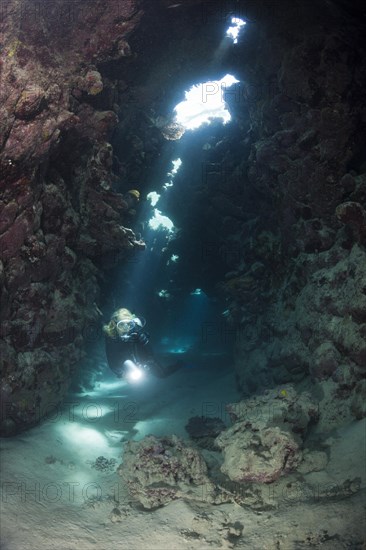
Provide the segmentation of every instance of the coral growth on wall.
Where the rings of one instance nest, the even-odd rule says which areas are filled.
[[[269,385],[300,381],[309,376],[316,383],[327,380],[334,384],[333,395],[339,399],[364,394],[366,307],[365,279],[366,275],[365,222],[366,159],[362,152],[362,135],[366,125],[365,98],[362,82],[366,69],[362,52],[361,29],[354,20],[343,26],[341,12],[329,15],[327,28],[312,20],[314,15],[297,7],[264,31],[251,78],[252,90],[268,91],[250,101],[253,140],[246,171],[249,186],[264,198],[263,207],[268,213],[267,220],[260,219],[261,201],[256,202],[258,219],[246,221],[239,237],[234,234],[242,260],[224,284],[229,299],[231,315],[240,326],[236,366],[240,386],[248,393]],[[295,14],[303,15],[304,27],[300,33],[291,23]],[[248,239],[246,227],[251,223],[257,226]],[[261,70],[264,57],[267,61],[265,71]],[[356,418],[362,414],[357,408]]]
[[[91,102],[103,93],[103,79],[96,66],[110,59],[122,59],[131,55],[127,39],[140,22],[142,14],[139,0],[109,3],[107,10],[104,2],[23,2],[11,0],[1,5],[1,112],[0,162],[1,184],[0,222],[1,341],[2,399],[1,434],[10,434],[33,425],[60,403],[70,383],[70,376],[83,354],[83,347],[97,328],[98,260],[104,253],[116,253],[134,248],[134,233],[124,226],[125,201],[111,187],[113,152],[109,140],[118,120],[117,115],[103,98],[97,108]]]

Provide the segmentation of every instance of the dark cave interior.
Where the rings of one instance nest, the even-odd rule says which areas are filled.
[[[17,125],[3,147],[3,181],[14,182],[14,192],[5,190],[5,220],[14,218],[16,196],[25,192],[21,182],[30,180],[31,193],[21,200],[33,204],[33,214],[19,208],[16,226],[1,236],[5,262],[2,317],[5,363],[10,368],[17,353],[37,353],[37,371],[46,376],[42,354],[52,353],[62,372],[63,344],[74,346],[75,358],[82,356],[83,330],[102,324],[98,311],[107,318],[123,301],[153,321],[155,331],[164,317],[179,317],[180,307],[195,289],[202,289],[215,311],[216,322],[221,326],[221,312],[226,311],[225,324],[251,338],[255,325],[259,347],[269,347],[258,366],[255,350],[233,349],[240,363],[247,352],[254,372],[236,366],[239,388],[261,388],[276,381],[291,382],[291,369],[302,378],[308,376],[313,354],[323,339],[334,341],[334,335],[308,337],[308,321],[298,324],[298,297],[318,270],[330,268],[356,245],[364,247],[364,153],[361,145],[366,123],[362,107],[362,5],[353,4],[351,9],[341,2],[303,3],[282,2],[280,11],[266,3],[190,1],[176,5],[163,2],[145,5],[143,18],[136,4],[126,16],[128,41],[119,40],[119,54],[101,41],[99,48],[80,32],[75,47],[85,47],[85,59],[76,54],[68,93],[60,92],[59,77],[54,73],[55,83],[47,88],[47,71],[53,65],[45,54],[44,35],[27,20],[22,25],[17,56],[10,61],[26,67],[26,52],[40,59],[40,80],[47,91],[15,105]],[[229,124],[214,121],[177,139],[165,135],[175,108],[191,85],[219,78],[226,74],[234,74],[239,84],[219,91],[232,117]],[[153,210],[146,198],[150,192],[161,189],[174,159],[183,161],[171,188],[165,188],[160,203],[177,227],[173,237],[149,231],[148,220]],[[243,14],[247,24],[236,45],[224,35],[233,14]],[[126,213],[125,193],[135,187],[142,195],[135,216]],[[288,321],[294,329],[286,345],[275,327]],[[60,26],[54,36],[53,51],[57,45],[66,52],[66,42]],[[45,29],[52,31],[54,12],[44,12]],[[61,334],[63,342],[49,350],[43,344]],[[35,335],[28,336],[23,320],[32,318]],[[340,340],[335,347],[341,355],[349,352],[346,344]],[[146,241],[146,251],[136,250],[136,236]],[[39,130],[50,115],[55,129]],[[56,254],[62,255],[63,272],[52,260]],[[364,322],[364,313],[351,312],[356,323]],[[72,26],[67,28],[71,46],[75,39]],[[24,302],[28,279],[33,290]],[[15,131],[25,134],[24,148]],[[35,132],[44,136],[45,142],[37,143]],[[89,24],[99,24],[91,12]],[[176,265],[170,259],[173,255],[180,258]],[[134,17],[140,30],[134,32]],[[36,309],[39,297],[44,307]]]
[[[243,0],[114,0],[104,10],[104,0],[32,2],[8,1],[0,14],[1,31],[0,154],[1,191],[0,206],[1,435],[15,447],[33,436],[43,449],[42,432],[74,396],[87,404],[99,399],[103,409],[113,397],[140,407],[141,418],[110,432],[111,411],[104,413],[102,433],[113,458],[123,445],[123,462],[116,472],[138,503],[135,511],[157,510],[176,499],[200,501],[195,492],[203,480],[208,488],[205,504],[218,505],[218,486],[229,502],[259,513],[275,509],[262,487],[284,491],[298,483],[337,483],[346,497],[336,502],[324,494],[324,516],[355,516],[332,528],[333,536],[301,533],[299,542],[292,533],[288,547],[274,533],[272,544],[251,534],[246,542],[241,541],[242,523],[230,524],[224,548],[260,548],[362,548],[360,512],[365,491],[361,447],[366,411],[366,161],[364,139],[366,129],[365,44],[366,11],[363,2],[341,0],[264,2]],[[166,380],[155,379],[140,388],[116,378],[105,351],[106,329],[113,313],[122,306],[147,321],[146,328],[156,355],[182,360],[183,367]],[[174,111],[192,87],[200,85],[231,114],[228,123],[217,117],[195,129],[185,128]],[[236,43],[226,33],[233,17],[245,21]],[[174,228],[152,228],[156,208]],[[203,527],[192,535],[192,550],[205,540]],[[236,84],[216,83],[235,76]],[[156,205],[151,202],[153,193],[161,195]],[[314,521],[307,518],[309,529],[314,530]],[[130,538],[131,549],[140,543]]]
[[[9,137],[3,149],[4,182],[30,181],[36,214],[19,216],[19,227],[2,236],[5,265],[5,283],[2,294],[4,357],[40,350],[39,371],[44,372],[42,353],[52,351],[56,363],[63,360],[62,345],[49,350],[42,344],[61,332],[64,344],[75,345],[75,358],[81,354],[83,331],[90,325],[101,326],[98,310],[107,318],[123,301],[153,321],[155,333],[160,321],[166,331],[166,317],[179,317],[180,307],[195,289],[202,289],[215,311],[215,320],[221,327],[223,311],[230,328],[251,337],[255,325],[260,348],[269,344],[260,368],[253,357],[253,374],[238,367],[239,388],[262,388],[277,379],[290,382],[292,374],[274,366],[284,361],[275,339],[281,341],[282,333],[276,334],[277,316],[291,317],[294,330],[288,341],[297,341],[298,350],[286,359],[301,377],[309,376],[310,358],[324,335],[309,342],[307,326],[297,326],[297,297],[316,270],[332,266],[342,257],[335,250],[350,252],[356,242],[363,247],[364,155],[362,147],[365,123],[362,107],[362,5],[354,3],[350,9],[343,2],[301,3],[282,2],[280,10],[268,3],[188,1],[175,6],[163,1],[143,6],[143,18],[136,4],[126,16],[128,41],[119,40],[119,53],[102,43],[93,46],[94,64],[87,60],[92,43],[81,32],[74,47],[86,47],[85,60],[76,54],[69,94],[59,92],[58,76],[43,96],[18,108],[19,132],[25,132],[25,145],[12,153]],[[192,85],[218,78],[233,73],[239,84],[220,92],[232,118],[226,125],[216,120],[175,140],[163,133],[172,120],[174,108]],[[153,210],[146,198],[149,193],[162,188],[174,158],[183,161],[171,188],[164,189],[160,203],[177,227],[173,237],[149,231],[148,220]],[[26,51],[40,59],[44,74],[52,64],[45,54],[44,37],[29,19],[22,22],[17,58],[11,61],[26,67]],[[48,116],[65,118],[57,131],[45,130],[46,144],[34,144],[34,133]],[[247,24],[236,45],[224,35],[232,16],[242,15]],[[142,195],[135,216],[129,215],[122,197],[131,188],[137,188]],[[57,28],[50,56],[57,45],[66,52],[65,29],[74,41],[73,27]],[[30,337],[22,326],[25,317],[33,320],[35,335]],[[136,250],[132,234],[146,240],[146,251]],[[52,31],[54,11],[43,13],[47,31]],[[54,265],[53,256],[60,253],[67,270],[61,271]],[[23,301],[26,281],[30,279],[34,298]],[[4,191],[5,205],[20,189],[15,182],[15,193]],[[239,362],[243,360],[241,345],[233,347]],[[336,349],[347,354],[347,346],[338,341]],[[351,314],[361,323],[365,316],[359,312]],[[44,305],[41,310],[34,308],[39,297]],[[63,300],[56,304],[55,291],[59,292]],[[174,254],[180,258],[176,265],[170,259]],[[91,13],[89,24],[99,24]],[[133,20],[138,21],[138,31],[134,33]]]

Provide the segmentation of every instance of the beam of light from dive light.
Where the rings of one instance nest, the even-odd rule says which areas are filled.
[[[142,368],[138,367],[132,360],[126,360],[124,363],[124,367],[126,370],[126,377],[129,382],[136,382],[140,380],[144,377],[144,373]]]

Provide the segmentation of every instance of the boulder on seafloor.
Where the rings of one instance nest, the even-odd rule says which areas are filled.
[[[118,469],[118,473],[126,483],[131,497],[137,501],[146,509],[152,509],[157,508],[179,498],[202,501],[214,502],[214,486],[207,476],[207,467],[205,461],[198,451],[186,445],[184,441],[174,435],[167,437],[148,436],[138,442],[130,441],[125,446],[123,457],[123,462]]]
[[[309,426],[317,422],[319,418],[319,410],[318,405],[308,392],[297,393],[292,384],[287,384],[272,390],[267,390],[261,395],[257,395],[251,398],[243,400],[237,403],[228,404],[226,408],[233,422],[244,421],[254,424],[260,422],[266,427],[278,426],[282,429],[297,433],[304,437]]]
[[[308,426],[317,421],[319,415],[317,406],[307,393],[298,394],[290,384],[286,386],[240,402],[228,405],[227,409],[234,424],[218,436],[215,441],[218,447],[222,449],[224,460],[220,470],[234,482],[245,482],[270,483],[295,469],[302,463],[302,439],[307,432]]]
[[[224,462],[221,469],[232,481],[241,482],[247,482],[270,483],[276,480],[282,475],[295,469],[301,463],[301,456],[300,445],[293,435],[277,427],[261,428],[244,421],[236,424],[217,438],[216,443],[223,449],[224,457]]]

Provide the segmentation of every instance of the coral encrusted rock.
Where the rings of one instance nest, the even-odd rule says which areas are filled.
[[[222,450],[225,460],[220,470],[229,477],[232,481],[239,482],[271,483],[281,476],[295,470],[302,462],[302,440],[305,435],[310,424],[317,422],[318,418],[318,408],[316,404],[307,393],[297,394],[292,386],[290,385],[271,391],[259,396],[226,406],[234,425],[223,432],[216,438],[215,442]]]
[[[159,438],[149,435],[139,442],[129,441],[124,448],[123,462],[118,469],[118,473],[126,483],[131,497],[136,500],[146,509],[153,509],[164,505],[178,498],[184,498],[204,501],[213,500],[213,485],[207,476],[207,465],[198,451],[188,446],[179,438],[174,435],[170,437]]]
[[[296,392],[292,385],[286,385],[273,390],[266,390],[263,395],[259,395],[236,403],[230,404],[226,407],[233,422],[243,421],[253,423],[262,422],[267,426],[279,426],[283,429],[305,436],[309,425],[314,424],[319,420],[319,407],[310,394],[306,392],[300,394]]]
[[[8,0],[0,9],[1,43],[0,132],[0,320],[1,348],[0,352],[1,396],[0,435],[10,436],[37,424],[62,402],[88,345],[91,331],[97,333],[100,323],[98,278],[104,253],[125,254],[132,249],[142,247],[128,227],[122,195],[111,192],[113,148],[109,141],[119,119],[103,95],[105,83],[96,65],[111,58],[118,59],[128,47],[127,38],[137,27],[143,14],[140,0],[108,3],[108,10],[105,2],[23,2]]]
[[[216,442],[223,450],[225,459],[221,469],[232,481],[241,482],[248,482],[269,483],[275,481],[282,475],[295,469],[301,463],[301,454],[299,445],[293,436],[277,427],[264,428],[261,424],[251,424],[244,421],[236,424],[217,438]]]

